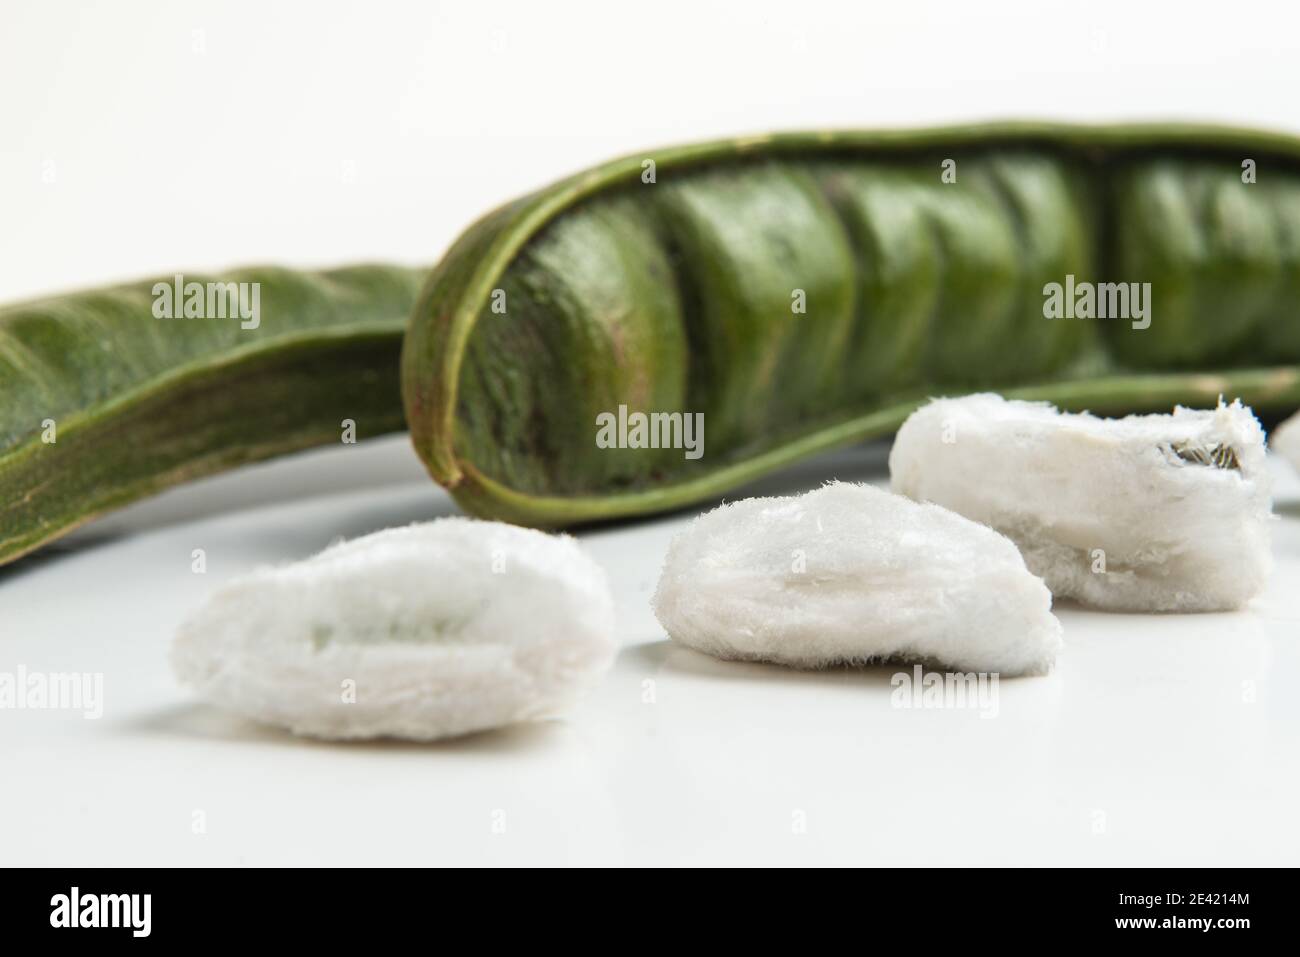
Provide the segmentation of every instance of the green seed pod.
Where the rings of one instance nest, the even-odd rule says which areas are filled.
[[[418,300],[403,348],[403,393],[414,444],[435,478],[474,514],[544,527],[662,511],[707,499],[803,456],[890,432],[927,396],[984,389],[1112,414],[1239,398],[1258,409],[1290,410],[1300,402],[1300,143],[1286,136],[1190,126],[1093,128],[1005,124],[916,132],[795,134],[682,147],[610,162],[517,201],[470,227],[435,269]],[[607,446],[597,428],[615,415],[701,415],[706,438],[702,456],[663,446],[668,427]],[[1256,183],[1240,175],[1246,157],[1258,164]],[[493,314],[492,293],[503,290],[509,306]],[[645,159],[656,161],[653,183],[642,178]]]
[[[213,276],[185,275],[177,288],[174,276],[0,308],[0,564],[10,561],[103,512],[184,481],[308,446],[340,441],[349,419],[360,438],[403,428],[398,382],[400,340],[423,271],[383,266],[359,266],[317,273],[266,267]]]
[[[401,428],[403,413],[428,469],[471,513],[545,527],[650,513],[705,500],[801,457],[890,432],[927,396],[984,389],[1112,414],[1239,397],[1259,410],[1289,411],[1300,404],[1300,142],[1287,136],[1196,127],[1067,127],[1006,124],[927,131],[797,134],[686,146],[611,162],[512,203],[470,227],[418,289],[420,270],[368,265],[315,274],[268,268],[186,281],[259,284],[260,320],[157,315],[158,284],[142,283],[0,308],[0,565],[103,512],[192,477],[338,439],[346,420],[361,438]],[[1146,326],[1120,318],[1048,318],[1047,291],[1085,287],[1113,306],[1129,282],[1148,287]],[[1247,184],[1240,173],[1247,157],[1259,174]]]

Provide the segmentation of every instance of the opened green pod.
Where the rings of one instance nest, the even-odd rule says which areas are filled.
[[[758,137],[648,152],[599,166],[496,210],[465,232],[426,280],[403,345],[403,393],[412,440],[431,473],[471,513],[532,525],[556,526],[656,512],[708,499],[801,457],[890,432],[926,397],[985,389],[1110,414],[1213,403],[1222,395],[1279,412],[1300,405],[1300,140],[1288,136],[1193,126],[1070,127],[1035,124],[1002,124],[926,131],[814,133]],[[703,440],[685,448],[676,414],[701,418]],[[638,413],[657,422],[637,435],[623,426]],[[619,422],[617,443],[599,432],[612,419]]]
[[[184,279],[204,285],[257,284],[261,319],[158,317],[155,280],[0,307],[0,565],[36,548],[101,513],[191,478],[313,445],[339,442],[348,421],[361,439],[407,425],[432,475],[471,513],[546,527],[645,514],[702,501],[804,456],[890,432],[927,396],[987,389],[1110,414],[1214,403],[1221,394],[1279,414],[1300,406],[1300,141],[1284,135],[1199,127],[1074,127],[1002,124],[941,130],[791,134],[678,147],[624,158],[577,175],[489,214],[459,238],[433,272],[375,264],[314,273],[271,267]],[[1088,290],[1123,307],[1123,317],[1083,318]],[[636,430],[636,416],[656,416],[651,439]],[[1150,293],[1117,302],[1127,288]]]

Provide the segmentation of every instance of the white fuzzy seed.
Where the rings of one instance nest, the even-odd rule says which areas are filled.
[[[1010,675],[1048,671],[1061,645],[1061,625],[1051,613],[1051,597],[1043,582],[1029,573],[1014,545],[1001,535],[937,506],[920,504],[866,485],[835,483],[797,497],[753,498],[722,506],[698,518],[672,542],[654,599],[654,611],[673,640],[719,658],[769,661],[800,667],[891,660],[930,662],[957,669]]]
[[[615,655],[613,604],[603,572],[571,539],[500,523],[451,518],[376,533],[330,548],[305,561],[255,572],[223,587],[179,631],[173,647],[174,670],[206,700],[253,719],[317,738],[343,739],[387,736],[426,740],[458,735],[552,715],[565,707],[607,670]]]
[[[1144,415],[1115,419],[1061,413],[1048,404],[1006,400],[992,393],[936,400],[916,411],[899,430],[889,459],[893,490],[917,500],[935,502],[1002,532],[1018,544],[1030,570],[1044,578],[1054,595],[1117,611],[1213,611],[1239,608],[1263,588],[1271,568],[1270,534],[1271,500],[1262,431],[1251,410],[1238,402],[1203,411],[1178,407],[1172,415]]]

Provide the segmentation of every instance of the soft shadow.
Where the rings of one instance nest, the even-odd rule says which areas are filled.
[[[1185,610],[1117,610],[1084,604],[1074,598],[1059,596],[1052,596],[1052,613],[1065,612],[1079,615],[1120,620],[1129,619],[1135,624],[1154,618],[1192,617],[1201,620],[1218,617],[1228,622],[1238,618],[1239,611]]]
[[[925,672],[945,674],[955,670],[936,662],[911,659],[891,659],[864,665],[843,665],[822,669],[802,669],[773,663],[723,660],[687,648],[669,639],[626,647],[619,656],[657,673],[668,672],[691,676],[727,680],[858,688],[869,687],[893,688],[892,680],[900,671],[910,673],[916,665],[921,665]],[[1000,676],[1002,681],[1020,681],[1033,682],[1039,675]]]
[[[124,533],[116,532],[107,532],[98,534],[87,534],[74,541],[62,540],[51,542],[20,558],[0,567],[0,586],[16,579],[27,573],[34,572],[59,560],[87,552],[106,544],[110,544],[125,537]]]
[[[563,728],[562,722],[555,720],[520,724],[429,742],[419,742],[390,738],[354,741],[331,741],[299,736],[279,728],[260,724],[201,703],[187,703],[167,707],[129,722],[131,730],[151,734],[202,740],[351,752],[358,753],[394,752],[502,754],[549,746],[556,741]]]
[[[824,669],[800,669],[772,663],[721,660],[685,647],[670,640],[629,646],[620,653],[622,658],[657,672],[669,672],[697,677],[736,681],[854,687],[871,686],[889,687],[892,678],[904,664],[892,662],[855,666],[841,666]]]
[[[1275,503],[1273,509],[1276,515],[1295,518],[1300,518],[1300,501],[1293,502]]]
[[[1112,615],[1116,613],[1085,605],[1073,598],[1053,595],[1051,602],[1051,608],[1053,612],[1064,610],[1075,612],[1091,614]]]

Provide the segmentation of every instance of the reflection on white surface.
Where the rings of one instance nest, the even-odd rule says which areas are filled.
[[[404,482],[401,444],[335,449],[228,475],[220,500],[237,503],[291,487],[303,468],[343,476],[373,455],[395,484],[281,501],[177,524],[127,521],[114,539],[87,543],[0,576],[0,667],[104,673],[104,715],[98,722],[50,711],[0,711],[0,750],[9,760],[0,841],[6,863],[81,864],[612,863],[937,863],[1234,864],[1294,862],[1300,831],[1291,807],[1300,779],[1296,748],[1300,703],[1289,687],[1300,666],[1300,481],[1278,465],[1277,571],[1267,592],[1242,614],[1128,617],[1060,607],[1068,648],[1051,676],[1001,681],[997,718],[983,720],[977,710],[902,710],[890,706],[892,666],[810,672],[716,661],[666,642],[648,604],[669,538],[694,512],[581,533],[615,588],[624,651],[607,680],[575,712],[559,720],[429,746],[395,743],[341,745],[305,741],[205,708],[176,685],[166,661],[176,624],[219,583],[257,564],[300,558],[338,538],[457,511],[448,498],[419,474]],[[835,477],[885,482],[880,445],[819,459],[761,483],[760,492],[790,492]],[[204,512],[211,484],[176,491],[169,507]],[[206,549],[208,573],[191,573],[191,550]],[[194,811],[202,811],[207,830],[193,833]]]

